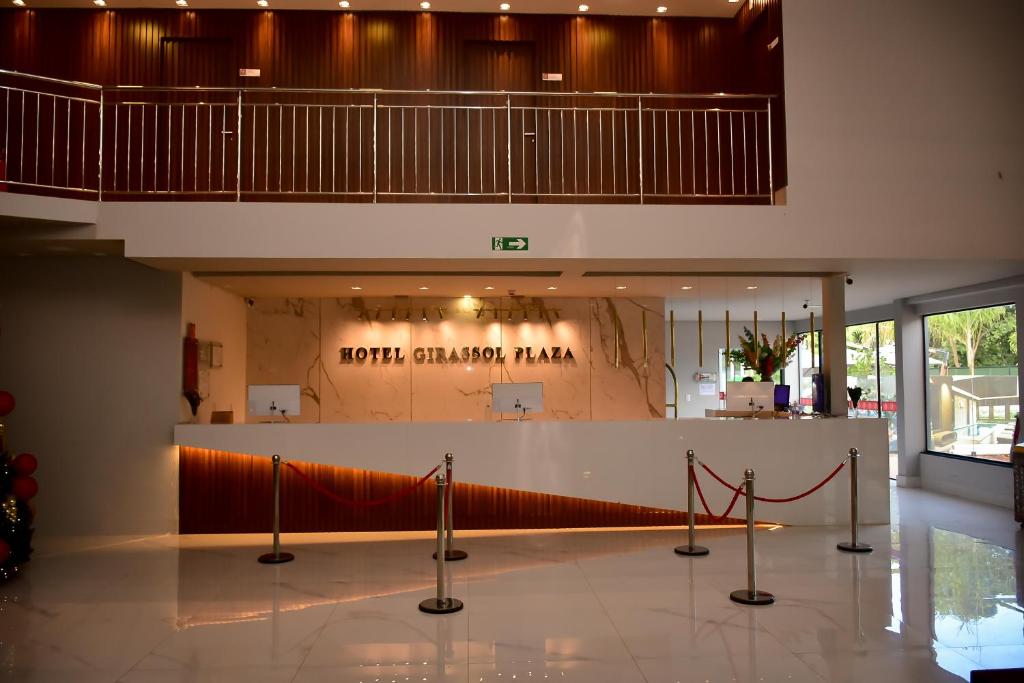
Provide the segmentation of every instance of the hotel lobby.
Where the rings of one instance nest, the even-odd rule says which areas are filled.
[[[1012,681],[1024,676],[1024,444],[1020,414],[1024,321],[1024,146],[1018,122],[1021,6],[1018,2],[781,0],[569,3],[384,0],[13,0],[0,13],[0,676],[13,681],[643,681]]]

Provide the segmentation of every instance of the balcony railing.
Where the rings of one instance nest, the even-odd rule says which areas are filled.
[[[105,200],[174,199],[245,201],[572,203],[771,203],[773,199],[772,96],[729,94],[628,95],[615,93],[441,92],[350,90],[102,87],[0,70],[0,95],[3,99],[0,182],[16,191],[88,197]]]

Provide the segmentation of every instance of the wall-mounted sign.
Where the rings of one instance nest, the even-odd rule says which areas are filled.
[[[414,362],[431,364],[483,362],[494,363],[504,363],[507,357],[503,347],[483,347],[475,346],[458,348],[434,347],[417,347],[413,349],[412,356]],[[372,363],[399,364],[404,363],[406,359],[402,347],[340,347],[340,360],[342,364],[364,363],[368,361]],[[531,346],[513,348],[513,357],[516,362],[543,363],[575,362],[574,354],[569,347],[552,346],[535,348]]]
[[[528,237],[492,237],[492,250],[497,251],[526,251],[529,247]]]
[[[239,71],[239,77],[261,77],[261,69],[257,68],[240,68]]]
[[[559,82],[563,80],[563,75],[560,73],[542,73],[542,81]]]

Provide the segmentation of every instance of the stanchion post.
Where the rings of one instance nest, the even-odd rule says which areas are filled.
[[[746,535],[747,553],[747,589],[733,591],[730,595],[730,599],[735,602],[748,605],[768,605],[774,603],[775,599],[771,593],[757,590],[756,583],[756,574],[754,554],[754,530],[755,526],[754,513],[754,484],[755,474],[753,470],[748,468],[744,474],[744,485],[746,501],[746,513],[747,531]]]
[[[273,552],[261,555],[258,559],[259,563],[270,564],[280,564],[292,561],[295,555],[280,550],[280,474],[281,458],[277,453],[272,456],[273,502]]]
[[[454,547],[453,529],[454,525],[453,500],[454,498],[453,493],[454,489],[453,482],[453,462],[454,458],[452,453],[446,453],[445,458],[445,469],[447,496],[446,497],[446,508],[447,512],[446,523],[446,542],[445,557],[446,561],[457,561],[466,559],[468,555],[465,551],[456,549]],[[433,557],[436,559],[436,552]]]
[[[851,541],[847,543],[843,542],[836,545],[838,549],[845,552],[866,553],[873,551],[872,545],[859,543],[858,533],[859,513],[858,470],[859,453],[858,448],[851,448],[849,452],[850,470],[850,513]]]
[[[688,543],[684,546],[679,546],[674,549],[675,554],[686,556],[705,556],[709,554],[709,549],[702,546],[695,545],[695,487],[694,478],[695,452],[690,448],[687,452],[687,484],[688,490],[687,494],[688,500]]]
[[[437,575],[436,597],[426,599],[419,603],[419,610],[431,614],[446,614],[461,610],[464,605],[460,600],[445,596],[445,545],[446,541],[445,512],[446,475],[439,473],[436,477],[437,491],[437,530],[435,559],[436,557]]]

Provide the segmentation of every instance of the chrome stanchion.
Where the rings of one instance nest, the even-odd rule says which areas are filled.
[[[850,500],[851,510],[850,514],[851,536],[851,542],[837,544],[838,549],[846,552],[867,553],[873,550],[872,545],[859,543],[858,534],[858,519],[859,515],[858,504],[858,468],[859,452],[857,448],[851,448],[849,452],[850,468]]]
[[[695,545],[695,496],[694,473],[695,453],[690,448],[687,452],[687,457],[688,517],[688,543],[684,546],[679,546],[674,549],[675,554],[687,556],[705,556],[709,554],[709,549],[702,546]]]
[[[447,503],[446,507],[447,511],[446,527],[447,531],[445,557],[446,561],[455,561],[467,559],[468,555],[464,550],[453,549],[453,493],[454,489],[452,476],[453,470],[453,454],[447,453],[445,456],[445,473],[447,485]],[[436,559],[436,552],[433,557]]]
[[[273,474],[273,552],[261,555],[258,559],[259,563],[272,564],[279,564],[289,562],[294,559],[294,554],[280,551],[280,471],[281,457],[276,454],[272,456]]]
[[[461,610],[464,605],[460,600],[446,596],[445,577],[445,544],[446,540],[445,525],[445,500],[446,476],[439,473],[436,477],[437,489],[437,543],[435,556],[437,567],[437,578],[436,597],[423,600],[419,605],[419,609],[424,612],[434,614],[446,614]]]
[[[747,469],[744,474],[744,485],[746,501],[747,540],[747,589],[733,591],[730,595],[730,599],[735,602],[748,605],[768,605],[774,603],[775,597],[770,593],[756,589],[756,576],[754,554],[754,488],[753,484],[755,476],[753,469]]]

